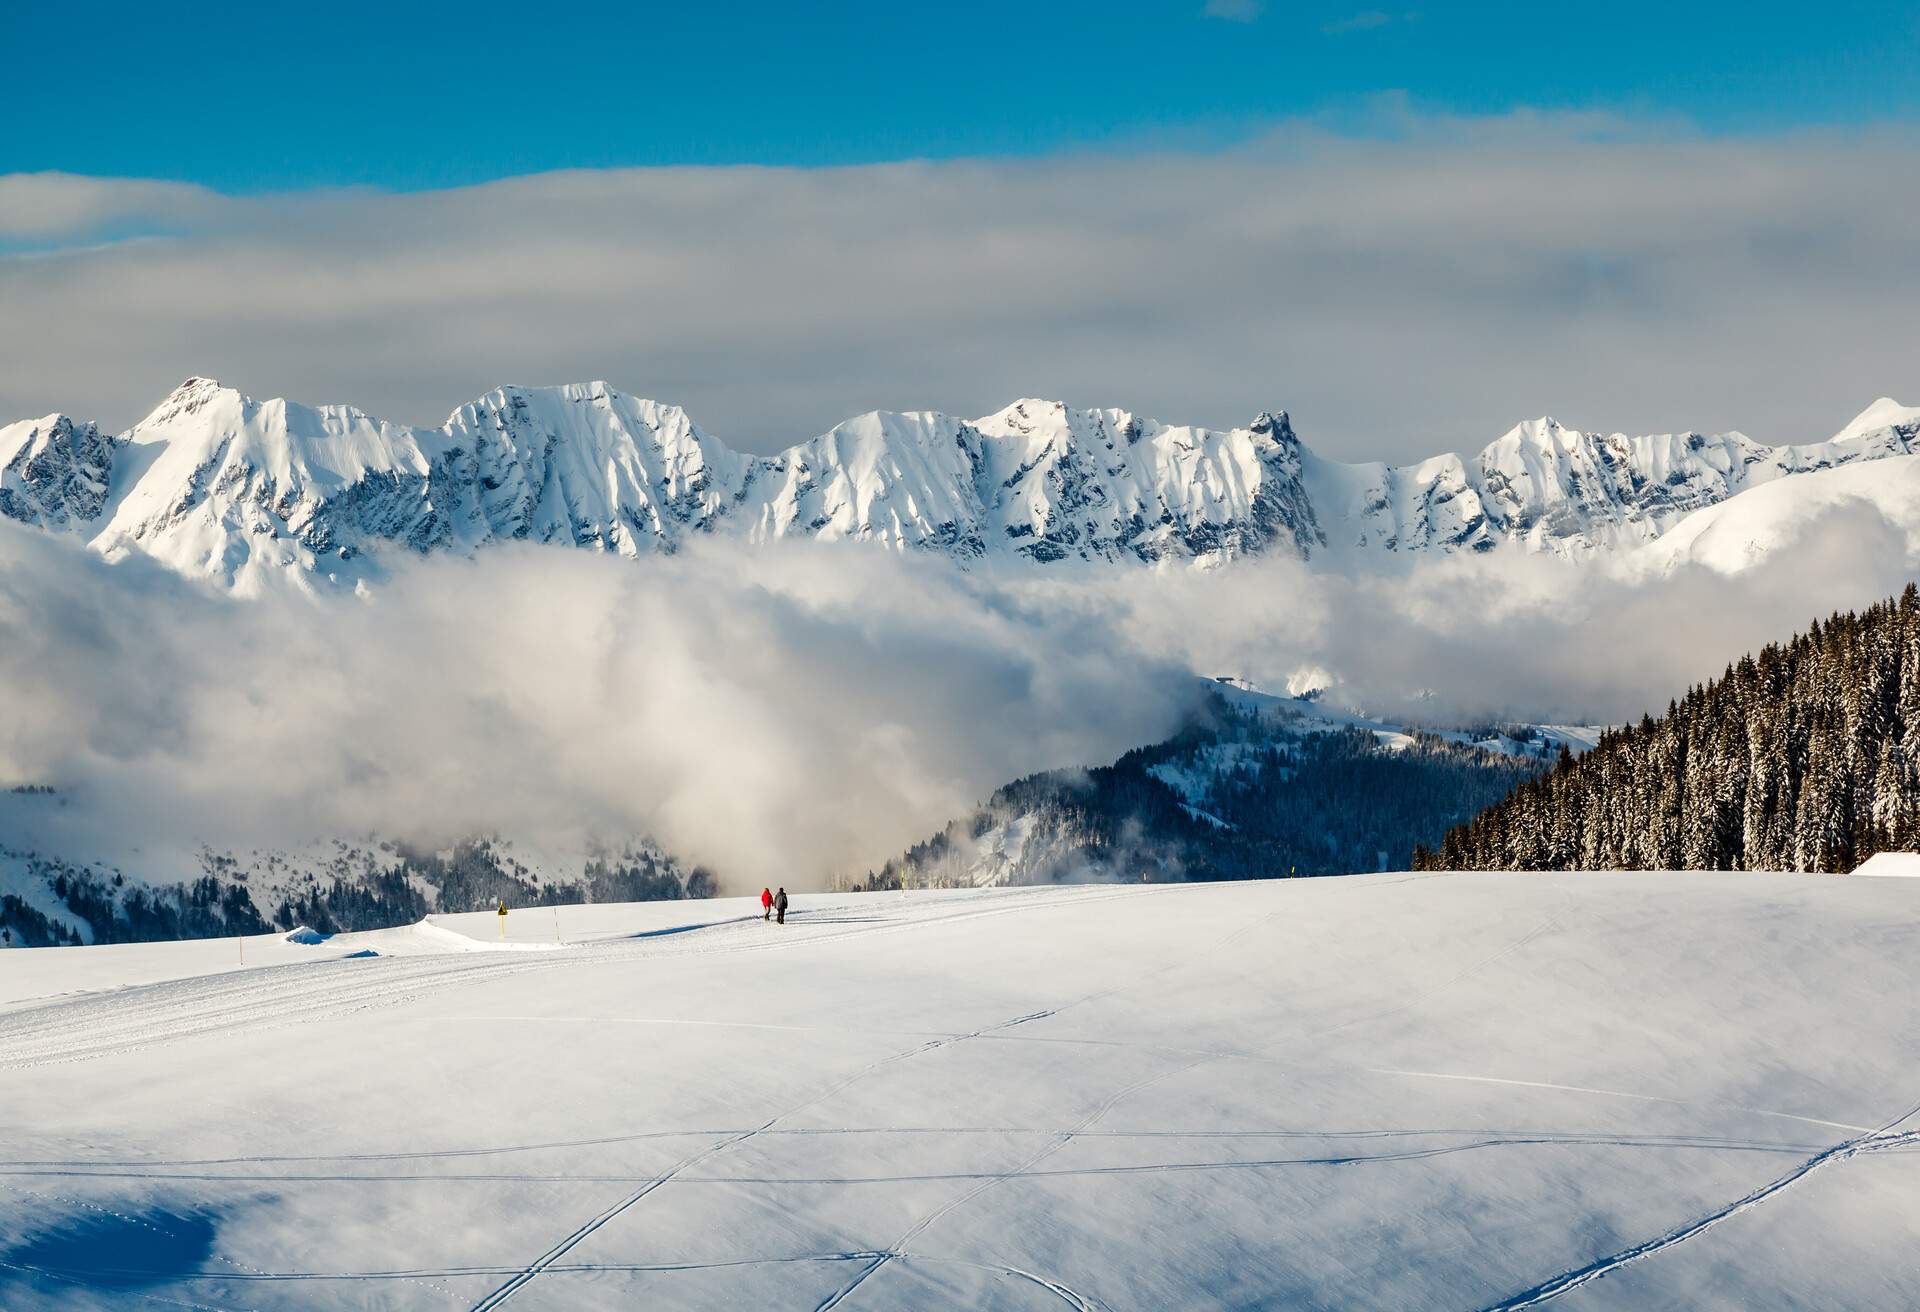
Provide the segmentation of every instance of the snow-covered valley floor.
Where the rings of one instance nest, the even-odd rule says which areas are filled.
[[[305,944],[230,941],[0,952],[0,1308],[1107,1308],[1905,1307],[1920,1304],[1920,881],[1794,875],[1388,875],[1310,881],[799,897],[784,929],[741,900],[516,910],[503,951],[492,915]]]

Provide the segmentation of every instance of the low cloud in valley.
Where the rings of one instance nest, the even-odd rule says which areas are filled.
[[[777,880],[798,886],[870,868],[1017,776],[1042,768],[1099,763],[1172,732],[1197,705],[1198,675],[1240,674],[1276,690],[1303,673],[1332,676],[1328,698],[1380,714],[1447,724],[1493,718],[1594,721],[1637,719],[1745,652],[1837,607],[1865,604],[1897,589],[1916,567],[1912,533],[1863,502],[1838,504],[1753,568],[1730,576],[1689,564],[1665,573],[1507,553],[1426,561],[1401,572],[1339,576],[1276,557],[1215,569],[963,573],[942,560],[850,544],[789,543],[754,549],[708,541],[676,556],[629,561],[562,548],[493,548],[476,559],[409,558],[366,598],[273,593],[247,602],[206,590],[135,556],[113,565],[69,543],[0,521],[0,683],[10,695],[0,726],[0,783],[54,783],[75,799],[74,824],[176,843],[274,844],[369,832],[433,843],[480,831],[548,845],[646,833],[739,886]]]

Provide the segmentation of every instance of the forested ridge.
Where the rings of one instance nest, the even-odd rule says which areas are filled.
[[[1321,729],[1292,717],[1246,712],[1216,702],[1207,718],[1165,742],[1133,750],[1107,767],[1042,772],[1004,785],[982,806],[868,875],[861,887],[964,886],[979,882],[1036,883],[1090,880],[1229,880],[1403,868],[1418,841],[1431,841],[1546,765],[1539,757],[1511,757],[1418,731],[1393,748],[1365,729]]]
[[[1518,785],[1503,801],[1447,833],[1437,850],[1417,849],[1415,868],[1544,870],[1591,869],[1790,870],[1846,872],[1878,851],[1920,846],[1920,590],[1910,583],[1899,597],[1859,613],[1837,613],[1790,640],[1741,659],[1716,680],[1690,690],[1661,717],[1604,733],[1596,747],[1576,760],[1563,752],[1553,769]]]

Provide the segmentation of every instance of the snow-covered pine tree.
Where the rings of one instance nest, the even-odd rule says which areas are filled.
[[[1447,833],[1437,849],[1418,853],[1423,868],[1526,869],[1762,869],[1849,870],[1874,852],[1920,845],[1920,590],[1910,584],[1899,597],[1859,613],[1837,613],[1792,639],[1735,662],[1721,677],[1671,702],[1664,716],[1605,733],[1593,752],[1558,762],[1549,774],[1520,784],[1505,800]]]

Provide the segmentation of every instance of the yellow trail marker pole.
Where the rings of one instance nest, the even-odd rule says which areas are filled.
[[[498,907],[498,916],[501,942],[505,942],[507,935],[507,918],[508,911],[502,899]]]
[[[556,945],[562,942],[560,925],[558,914],[557,903],[553,907],[553,913]]]

